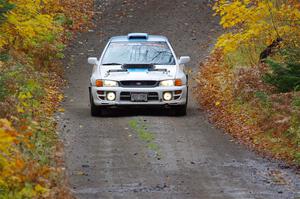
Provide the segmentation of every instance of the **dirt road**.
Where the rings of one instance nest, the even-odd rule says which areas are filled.
[[[164,35],[169,38],[178,55],[190,55],[193,60],[189,66],[193,71],[197,71],[198,63],[207,55],[209,47],[213,43],[218,27],[218,21],[214,18],[205,0],[113,0],[104,1],[96,0],[95,11],[95,28],[85,33],[79,35],[66,51],[66,75],[69,81],[69,85],[65,90],[66,99],[63,105],[66,111],[58,115],[61,129],[60,133],[65,145],[66,166],[71,190],[77,198],[124,198],[128,199],[143,198],[164,199],[175,198],[182,199],[235,198],[239,199],[250,198],[289,198],[300,197],[297,193],[300,189],[300,179],[295,172],[277,162],[272,162],[261,158],[244,147],[234,143],[230,137],[225,135],[210,124],[205,115],[199,108],[191,94],[187,117],[174,117],[166,116],[163,110],[131,110],[115,111],[106,117],[94,118],[90,116],[88,93],[89,77],[92,67],[87,64],[87,56],[99,56],[108,39],[112,36],[126,34],[130,32],[145,32]],[[141,129],[146,133],[146,138],[138,133]],[[148,136],[150,143],[146,142]]]

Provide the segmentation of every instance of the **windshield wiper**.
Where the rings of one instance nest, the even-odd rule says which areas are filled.
[[[104,63],[106,64],[101,64],[104,65],[123,65],[119,63]]]

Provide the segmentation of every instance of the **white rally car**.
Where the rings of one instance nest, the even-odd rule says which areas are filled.
[[[190,57],[185,56],[177,58],[167,38],[163,36],[149,35],[145,33],[131,33],[124,36],[111,37],[100,58],[92,57],[88,58],[88,63],[94,65],[90,81],[89,94],[90,92],[91,116],[101,115],[103,110],[110,107],[131,106],[160,106],[173,109],[176,115],[182,116],[186,114],[188,94],[188,81],[187,76],[184,71],[184,64],[190,61]]]

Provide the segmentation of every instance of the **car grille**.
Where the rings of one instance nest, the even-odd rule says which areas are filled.
[[[132,87],[130,88],[135,87],[133,88],[140,87],[154,87],[158,86],[159,82],[157,81],[120,81],[120,86],[123,87]]]
[[[131,101],[131,93],[129,92],[121,92],[120,95],[120,100],[123,101]],[[158,93],[156,92],[149,92],[147,93],[148,95],[148,101],[158,101],[159,99]]]

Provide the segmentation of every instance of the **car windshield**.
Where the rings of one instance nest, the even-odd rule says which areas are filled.
[[[165,65],[175,65],[174,57],[169,47],[166,42],[112,42],[108,47],[102,61],[102,65],[107,65],[130,64],[144,64]]]

